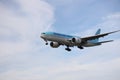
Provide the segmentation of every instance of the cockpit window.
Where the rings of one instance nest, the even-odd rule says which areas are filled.
[[[44,34],[46,33],[41,33]]]

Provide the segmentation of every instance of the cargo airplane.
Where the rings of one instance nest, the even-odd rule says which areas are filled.
[[[48,41],[50,41],[50,46],[53,48],[57,48],[61,45],[65,45],[66,46],[65,50],[70,51],[71,51],[70,47],[72,47],[76,46],[80,49],[84,49],[84,47],[89,47],[98,46],[102,44],[103,43],[105,43],[113,41],[114,40],[100,41],[99,42],[99,38],[103,37],[116,32],[120,31],[120,30],[115,31],[101,34],[100,35],[101,29],[98,29],[96,33],[94,34],[96,35],[80,38],[82,37],[67,35],[54,32],[45,32],[41,33],[40,37],[46,42],[46,45],[48,45]]]

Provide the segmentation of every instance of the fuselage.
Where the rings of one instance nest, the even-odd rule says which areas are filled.
[[[41,34],[41,38],[43,38],[45,40],[56,42],[58,42],[62,45],[63,45],[66,44],[64,45],[74,46],[74,44],[69,42],[69,39],[73,38],[73,36],[66,35],[53,32],[45,32],[47,33],[43,33]]]
[[[62,45],[66,45],[71,47],[74,46],[82,46],[87,47],[101,45],[96,43],[95,42],[89,41],[85,42],[87,43],[81,44],[76,44],[71,42],[71,39],[75,37],[79,38],[81,37],[68,35],[52,32],[44,32],[46,33],[41,33],[41,38],[42,38],[46,41],[57,42]]]
[[[41,33],[41,36],[40,37],[45,40],[47,46],[48,44],[47,40],[48,41],[50,41],[50,46],[53,48],[57,48],[61,45],[65,45],[66,46],[65,50],[70,51],[72,50],[68,47],[72,47],[76,46],[80,49],[84,49],[84,47],[89,47],[98,46],[102,44],[102,43],[106,43],[111,42],[114,40],[99,41],[99,38],[106,36],[113,33],[119,32],[120,30],[110,32],[104,33],[101,34],[100,31],[101,33],[101,29],[98,29],[94,35],[80,38],[81,37],[75,36],[67,35],[54,32],[47,32]]]

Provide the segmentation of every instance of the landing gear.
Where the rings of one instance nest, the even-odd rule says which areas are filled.
[[[81,46],[78,46],[79,49],[85,49]]]
[[[66,49],[64,50],[71,51],[71,49],[69,48],[64,48]]]
[[[43,40],[46,42],[45,45],[48,45],[48,43],[46,39]]]
[[[65,50],[70,51],[72,50],[69,48],[69,47],[68,45],[66,49],[65,47]]]
[[[47,45],[48,45],[48,42],[44,43]]]

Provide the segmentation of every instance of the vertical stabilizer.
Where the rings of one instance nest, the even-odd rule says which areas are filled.
[[[101,33],[101,29],[98,29],[95,34],[95,35],[99,35]],[[91,40],[89,41],[95,43],[99,41],[99,37],[98,39]]]
[[[96,33],[94,34],[96,35],[100,34],[101,30],[102,29],[98,29]]]

